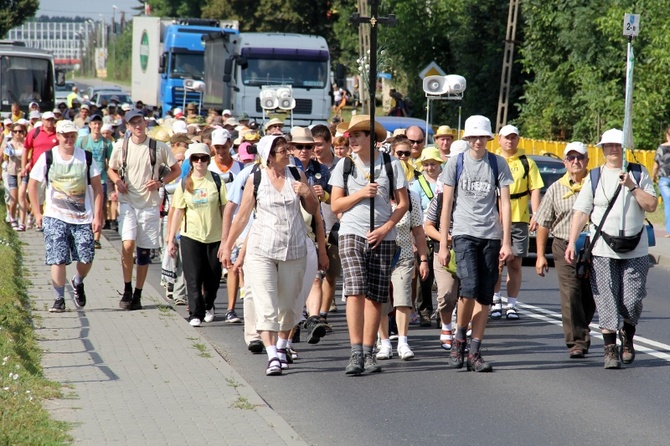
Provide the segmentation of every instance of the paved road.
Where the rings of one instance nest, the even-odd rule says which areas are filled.
[[[670,307],[666,299],[668,270],[656,265],[650,272],[644,315],[638,330],[640,344],[635,364],[620,371],[605,371],[602,366],[602,343],[596,332],[591,354],[584,360],[569,360],[562,339],[556,278],[553,273],[544,279],[537,277],[532,267],[524,267],[522,319],[518,322],[496,321],[489,325],[483,353],[495,366],[494,374],[482,375],[449,369],[446,364],[446,353],[438,349],[438,329],[411,329],[410,342],[418,359],[405,363],[397,359],[383,362],[384,372],[376,376],[348,377],[343,374],[349,352],[343,311],[329,316],[336,330],[315,346],[296,344],[302,358],[283,377],[272,379],[264,376],[266,356],[247,353],[242,340],[242,326],[223,323],[220,317],[198,330],[280,415],[309,443],[321,445],[357,444],[363,441],[370,445],[407,444],[492,444],[496,442],[521,445],[552,444],[668,444],[670,428],[666,422],[670,414],[668,376],[670,356],[670,333],[667,329]],[[158,268],[152,266],[149,280],[157,287]],[[222,286],[219,297],[222,308],[225,301],[225,290]],[[185,317],[184,307],[176,308]]]

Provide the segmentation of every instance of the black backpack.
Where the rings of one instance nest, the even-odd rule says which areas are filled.
[[[53,163],[53,149],[52,149],[45,152],[46,170],[45,179],[47,186],[49,181],[49,173],[51,166]],[[93,162],[92,153],[87,151],[84,151],[86,159],[87,168],[86,172],[87,174],[87,184],[91,185],[90,184],[90,168]]]

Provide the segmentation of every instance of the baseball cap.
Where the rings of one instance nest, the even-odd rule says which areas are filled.
[[[125,103],[121,105],[121,109],[126,112],[131,110],[131,105],[127,103]]]
[[[133,109],[128,112],[125,115],[126,122],[131,122],[129,121],[136,117],[140,117],[144,118],[144,115],[141,109]]]
[[[581,154],[587,154],[587,149],[586,145],[582,142],[575,141],[568,144],[566,146],[563,153],[564,156],[567,156],[569,152],[574,151],[575,151]]]
[[[97,114],[93,114],[90,118],[90,121],[103,121],[103,117],[101,115]]]
[[[491,131],[491,125],[490,121],[487,117],[480,115],[473,115],[468,118],[465,122],[464,130],[463,139],[470,137],[483,136],[487,136],[490,140],[493,139],[493,135]]]
[[[3,123],[5,126],[9,126],[12,125],[13,121],[9,118],[5,118],[7,119],[4,119]]]
[[[221,128],[217,128],[212,132],[211,137],[212,145],[225,145],[227,141],[231,138],[231,134],[228,130]]]
[[[53,112],[47,111],[42,116],[42,120],[55,119],[55,115]],[[59,112],[60,114],[60,111]]]
[[[39,111],[35,110],[34,110],[29,113],[29,119],[40,119],[41,115]]]
[[[88,104],[84,104],[82,105],[81,105],[80,109],[83,109],[90,110],[90,108]]]
[[[227,118],[225,122],[225,126],[226,125],[235,127],[241,124],[233,117],[229,117],[231,118]]]
[[[249,142],[243,142],[239,147],[237,152],[239,160],[243,162],[249,161],[253,161],[255,159],[255,155],[249,153],[249,148],[253,144]]]
[[[185,121],[177,120],[172,123],[172,130],[174,134],[178,134],[182,133],[186,134],[188,132],[187,127]]]
[[[110,124],[104,124],[101,128],[101,132],[109,131],[112,132],[113,130],[113,126]]]
[[[520,134],[518,128],[512,125],[505,125],[500,129],[499,134],[499,135],[504,137],[508,136],[512,134],[516,134],[518,137]]]
[[[227,109],[225,109],[224,111],[223,109],[222,116],[225,115],[232,116],[232,114],[231,110]]]
[[[77,127],[75,125],[72,121],[66,120],[62,120],[57,123],[56,130],[57,133],[65,134],[66,133],[77,133],[78,131]]]

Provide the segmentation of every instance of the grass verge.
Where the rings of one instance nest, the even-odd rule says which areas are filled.
[[[26,291],[28,283],[24,273],[19,239],[9,225],[5,223],[6,209],[4,199],[4,191],[0,189],[0,272],[0,352],[0,445],[52,445],[67,444],[72,441],[67,423],[53,420],[42,406],[41,401],[61,396],[60,385],[45,379],[41,365],[41,350],[37,342],[31,315],[29,298]]]

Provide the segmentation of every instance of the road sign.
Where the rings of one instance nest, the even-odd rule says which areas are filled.
[[[435,61],[431,61],[419,74],[419,78],[423,79],[428,76],[436,75],[437,76],[445,76],[446,74],[437,64]]]
[[[623,28],[623,36],[635,37],[639,34],[640,22],[640,14],[630,14],[626,13],[624,17]]]

